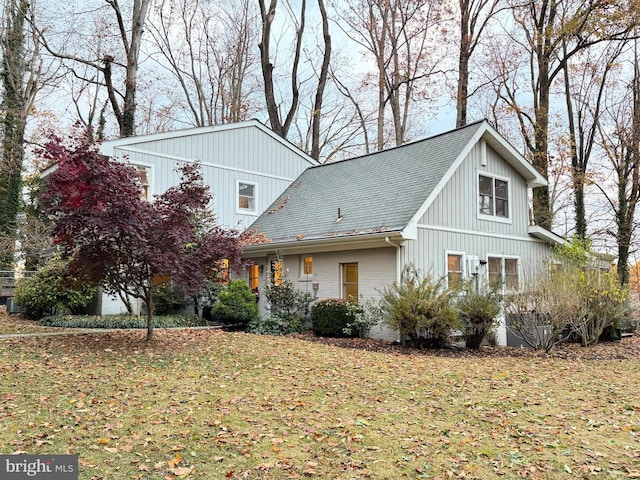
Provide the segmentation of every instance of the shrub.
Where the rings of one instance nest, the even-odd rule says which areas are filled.
[[[406,266],[403,270],[400,283],[396,282],[383,290],[379,305],[384,318],[385,323],[400,333],[403,345],[408,340],[420,345],[433,348],[441,348],[447,344],[452,330],[457,329],[459,325],[458,316],[453,306],[453,299],[456,293],[455,289],[445,287],[444,279],[435,280],[428,275],[421,277],[418,271],[412,266]]]
[[[203,319],[204,318],[209,321],[213,320],[212,314],[211,314],[213,306],[217,302],[219,293],[224,289],[224,285],[213,281],[209,279],[207,279],[196,296],[197,304],[196,302],[197,310],[198,311],[202,310]]]
[[[47,315],[69,311],[76,313],[89,304],[95,295],[97,290],[95,285],[73,275],[67,268],[68,263],[57,256],[51,259],[37,272],[33,276],[22,279],[17,285],[14,299],[15,303],[25,308],[25,314],[31,318],[37,319]]]
[[[116,328],[147,329],[147,321],[146,317],[140,317],[124,315],[109,315],[105,316],[85,315],[56,315],[44,317],[39,320],[39,324],[45,326],[71,328],[103,328],[107,329]],[[175,328],[184,327],[203,326],[206,322],[196,316],[170,316],[167,315],[154,317],[154,328]]]
[[[226,288],[218,294],[218,302],[212,307],[212,316],[217,320],[223,323],[244,328],[253,320],[258,317],[258,307],[255,296],[246,281],[242,280],[232,280]]]
[[[308,321],[310,310],[310,306],[314,299],[313,295],[308,292],[303,292],[295,288],[293,282],[285,276],[281,279],[281,283],[277,285],[271,282],[265,287],[264,293],[271,315],[280,318],[285,318],[296,317],[303,322]]]
[[[462,323],[461,327],[467,348],[477,350],[487,334],[495,325],[495,319],[499,315],[501,308],[501,300],[502,296],[497,291],[486,286],[477,289],[470,283],[464,285],[462,295],[457,299],[456,306],[459,312]]]
[[[350,327],[356,320],[356,314],[362,313],[362,309],[358,304],[342,299],[324,299],[316,302],[311,309],[311,316],[312,330],[314,335],[324,337],[350,337],[357,336],[358,332],[354,329]],[[349,334],[345,333],[345,329],[349,331]]]
[[[295,333],[301,333],[306,330],[304,322],[297,316],[281,317],[271,315],[265,318],[257,318],[251,321],[248,326],[246,332],[251,333],[269,335],[287,335]]]
[[[582,297],[584,306],[579,315],[574,316],[571,323],[572,328],[580,337],[583,346],[589,346],[597,343],[605,330],[612,328],[625,311],[628,294],[628,290],[620,285],[617,275],[611,272],[602,272],[588,271],[582,272],[579,293]]]
[[[347,302],[347,307],[351,312],[351,319],[347,322],[347,326],[343,329],[343,333],[348,337],[357,336],[363,338],[367,336],[372,326],[378,324],[381,317],[381,311],[377,301],[370,298],[365,302],[363,302],[361,297],[361,303]]]
[[[189,302],[189,299],[185,297],[183,293],[169,282],[165,282],[152,288],[152,290],[154,313],[157,315],[167,315],[179,313],[186,307]]]

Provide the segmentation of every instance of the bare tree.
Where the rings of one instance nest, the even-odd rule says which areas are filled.
[[[608,189],[596,183],[614,215],[614,231],[609,232],[615,237],[617,248],[617,270],[620,283],[627,286],[629,279],[629,257],[634,231],[636,210],[640,197],[640,69],[636,45],[633,57],[633,77],[626,92],[630,97],[626,95],[609,103],[604,112],[607,118],[601,118],[597,124],[600,143],[612,167],[615,187],[615,195],[610,195]]]
[[[573,64],[567,61],[564,71],[565,97],[567,109],[568,129],[568,147],[571,164],[571,176],[575,217],[575,235],[582,239],[587,239],[587,225],[585,203],[585,184],[588,180],[587,168],[595,145],[599,118],[603,101],[603,96],[608,85],[609,75],[619,70],[617,60],[625,46],[625,42],[616,42],[604,47],[604,51],[598,52],[591,55],[588,51]],[[563,55],[567,54],[567,45],[563,44]]]
[[[456,128],[467,124],[467,108],[469,96],[469,68],[471,59],[490,20],[506,6],[504,0],[459,0],[460,16],[460,46],[458,64],[458,76],[456,102]]]
[[[381,151],[387,143],[385,136],[386,116],[388,108],[392,118],[394,145],[402,145],[407,139],[409,116],[416,100],[427,100],[429,84],[438,73],[442,73],[441,69],[445,54],[434,49],[432,43],[438,33],[437,28],[443,21],[442,3],[428,0],[392,0],[388,2],[381,2],[374,0],[360,0],[347,3],[339,12],[345,34],[366,52],[373,65],[373,71],[364,82],[366,86],[374,85],[376,92],[377,127],[376,140],[376,148]]]
[[[302,82],[300,75],[300,64],[307,18],[307,7],[306,0],[301,1],[299,15],[294,16],[290,9],[289,13],[295,25],[294,45],[289,77],[290,89],[290,96],[289,105],[285,112],[281,114],[281,99],[276,98],[276,81],[274,77],[275,65],[271,62],[275,54],[272,50],[273,25],[275,18],[278,4],[277,0],[271,0],[268,6],[264,0],[259,0],[262,31],[259,45],[261,65],[263,77],[266,107],[272,131],[286,139],[298,110],[300,101],[300,89]],[[327,82],[331,53],[331,37],[329,31],[328,15],[323,0],[318,0],[318,6],[322,24],[322,57],[321,66],[318,74],[311,116],[312,131],[311,156],[318,159],[320,155],[320,133],[323,110],[324,92]]]
[[[258,59],[252,48],[257,42],[258,30],[258,18],[250,0],[233,0],[214,5],[203,0],[162,0],[155,7],[148,23],[154,48],[158,51],[152,56],[158,56],[160,64],[165,66],[177,82],[181,95],[180,100],[188,114],[189,121],[197,126],[212,125],[243,120],[256,111],[253,98],[256,88],[251,84],[253,72],[258,63]]]
[[[528,0],[524,2],[517,0],[510,0],[516,31],[511,33],[510,41],[520,46],[528,58],[526,83],[530,89],[527,96],[520,95],[509,81],[502,83],[501,100],[506,103],[517,118],[524,141],[534,167],[545,177],[549,177],[549,150],[550,102],[552,86],[571,58],[580,52],[602,42],[626,39],[637,23],[638,15],[631,13],[635,7],[624,2],[613,3],[608,0]],[[533,211],[535,223],[550,230],[553,222],[553,214],[548,187],[537,187],[533,195]],[[532,97],[533,107],[529,110],[522,104],[523,99]],[[516,72],[506,72],[504,79],[512,79]]]
[[[73,74],[87,83],[97,83],[106,89],[108,100],[117,122],[120,136],[127,137],[135,134],[136,95],[138,82],[138,72],[141,43],[150,0],[132,0],[130,11],[125,12],[118,0],[103,0],[103,6],[97,9],[109,19],[104,27],[115,26],[117,33],[117,47],[111,44],[112,50],[98,50],[102,54],[98,58],[95,51],[82,57],[78,44],[72,41],[74,32],[57,32],[50,29],[39,29],[39,41],[50,54],[64,62]],[[86,75],[85,65],[98,72],[102,78],[98,81],[92,74]],[[61,36],[66,41],[58,46],[51,41]],[[82,14],[89,15],[96,13],[89,9]],[[120,73],[123,85],[118,87]]]

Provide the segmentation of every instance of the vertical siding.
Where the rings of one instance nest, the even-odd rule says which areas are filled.
[[[133,164],[150,166],[150,194],[159,194],[178,184],[179,178],[175,171],[180,164],[179,159],[198,160],[203,163],[203,175],[205,183],[210,186],[213,198],[210,206],[215,213],[221,225],[234,228],[244,229],[250,226],[260,213],[270,206],[273,202],[309,164],[303,155],[277,141],[255,126],[247,126],[239,128],[228,129],[178,137],[146,141],[116,149],[118,158],[125,159]],[[236,213],[236,186],[238,181],[245,181],[256,184],[256,215]],[[129,148],[146,152],[129,151]],[[215,165],[222,165],[227,168],[219,168]]]
[[[434,225],[499,234],[523,236],[527,236],[529,220],[528,189],[524,178],[495,152],[490,146],[486,145],[486,167],[481,165],[481,145],[479,142],[471,151],[466,159],[445,186],[441,193],[423,217],[421,223],[428,225]],[[510,190],[509,206],[510,218],[508,223],[490,221],[478,218],[478,174],[508,178]]]

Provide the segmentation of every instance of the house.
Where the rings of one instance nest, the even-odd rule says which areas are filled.
[[[319,165],[316,161],[257,121],[250,120],[245,122],[195,128],[105,141],[100,146],[100,153],[137,167],[141,174],[145,196],[149,199],[177,184],[180,178],[175,168],[181,164],[200,161],[204,182],[210,186],[213,196],[211,208],[221,226],[245,230],[308,166]],[[91,308],[98,314],[118,314],[126,311],[121,299],[102,294]],[[41,176],[47,176],[47,170]]]
[[[104,141],[100,147],[100,153],[135,166],[140,170],[147,198],[162,193],[179,182],[176,169],[180,164],[200,161],[205,183],[210,186],[213,198],[211,207],[220,225],[244,230],[260,215],[305,168],[319,164],[295,146],[276,134],[256,120],[196,128]]]
[[[251,225],[267,237],[271,242],[244,248],[244,256],[257,264],[249,279],[261,288],[269,278],[285,272],[300,290],[315,293],[318,298],[365,298],[378,296],[380,288],[399,280],[404,265],[411,264],[424,273],[449,279],[472,278],[501,282],[505,290],[514,289],[549,256],[551,245],[564,241],[561,237],[529,223],[529,194],[531,188],[546,185],[546,180],[485,120],[416,142],[364,156],[308,168]],[[378,325],[369,332],[372,337],[396,339],[396,333]],[[499,342],[506,344],[505,327],[499,330]]]

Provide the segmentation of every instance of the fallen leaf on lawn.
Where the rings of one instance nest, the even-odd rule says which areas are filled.
[[[193,467],[177,467],[169,470],[171,474],[181,477],[185,476],[191,473]]]

